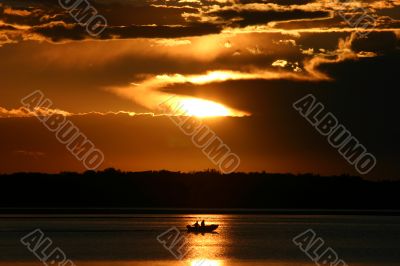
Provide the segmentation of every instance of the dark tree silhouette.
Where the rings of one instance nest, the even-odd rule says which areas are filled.
[[[77,208],[92,211],[99,208],[122,212],[124,208],[130,208],[129,212],[136,208],[153,208],[157,209],[172,208],[189,208],[195,210],[200,208],[267,209],[290,209],[299,210],[303,209],[352,210],[400,210],[400,182],[391,181],[379,182],[368,181],[357,177],[347,175],[326,177],[310,174],[297,175],[287,174],[253,173],[234,173],[225,175],[213,170],[187,173],[164,171],[126,172],[110,168],[103,171],[87,171],[83,173],[64,172],[59,174],[27,173],[18,173],[0,176],[2,187],[0,195],[0,206],[3,212],[21,211],[21,209],[34,212],[40,209],[55,208],[51,211],[63,212],[65,208]]]

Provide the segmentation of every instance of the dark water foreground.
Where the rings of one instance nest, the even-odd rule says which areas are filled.
[[[59,247],[75,265],[91,266],[116,265],[121,266],[140,265],[147,266],[160,265],[181,266],[185,265],[196,266],[203,262],[201,266],[250,265],[292,266],[317,265],[293,243],[292,238],[311,228],[325,243],[323,248],[331,247],[347,265],[361,266],[372,265],[377,266],[400,265],[400,217],[381,216],[377,217],[372,216],[306,215],[213,215],[185,214],[173,215],[147,215],[141,215],[104,217],[96,216],[13,217],[0,216],[0,265],[45,265],[20,242],[20,238],[37,228],[41,229],[53,242],[53,247]],[[185,233],[190,251],[182,260],[178,260],[157,241],[157,236],[172,227],[183,229],[188,224],[204,218],[207,222],[219,224],[218,234],[195,235]]]

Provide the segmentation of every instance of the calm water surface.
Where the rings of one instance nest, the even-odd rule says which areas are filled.
[[[288,215],[189,215],[135,215],[127,217],[32,217],[25,218],[0,217],[0,265],[30,266],[43,264],[20,243],[20,238],[38,227],[53,241],[54,247],[59,246],[76,265],[89,266],[104,266],[108,265],[129,266],[135,265],[142,266],[158,265],[177,266],[194,266],[201,261],[205,262],[200,266],[225,266],[229,265],[246,266],[254,265],[289,266],[316,265],[292,243],[292,238],[308,229],[313,229],[325,242],[326,248],[331,246],[348,265],[361,266],[371,265],[378,266],[400,265],[400,217],[344,216]],[[182,232],[187,238],[190,251],[182,260],[178,260],[156,240],[157,236],[172,227],[177,227],[183,231],[186,225],[203,219],[208,223],[219,224],[218,234],[193,235]]]

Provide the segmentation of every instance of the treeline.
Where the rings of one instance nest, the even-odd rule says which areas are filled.
[[[89,171],[82,173],[65,172],[58,174],[28,173],[18,173],[0,176],[1,187],[0,200],[0,207],[4,211],[23,208],[29,209],[52,208],[56,211],[63,208],[103,208],[107,209],[122,208],[222,208],[253,209],[257,208],[278,209],[308,209],[351,210],[355,209],[366,210],[400,210],[400,181],[373,182],[364,180],[359,177],[345,175],[328,177],[309,174],[296,175],[290,174],[248,173],[235,173],[224,175],[214,171],[209,171],[186,173],[165,171],[125,172],[113,169],[107,169],[99,172]]]

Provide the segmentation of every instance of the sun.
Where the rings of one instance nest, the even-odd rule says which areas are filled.
[[[191,266],[222,266],[222,264],[221,262],[216,260],[201,259],[198,259],[191,261]]]
[[[215,117],[239,117],[250,116],[251,114],[243,111],[237,110],[233,108],[228,107],[220,103],[193,97],[177,96],[176,95],[163,100],[162,107],[168,111],[170,115],[183,116],[192,116],[200,118]]]
[[[206,100],[191,98],[187,99],[183,99],[179,101],[179,103],[184,114],[189,116],[204,117],[209,117],[230,116],[234,116],[233,112],[228,108],[221,104]]]

